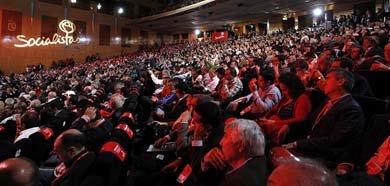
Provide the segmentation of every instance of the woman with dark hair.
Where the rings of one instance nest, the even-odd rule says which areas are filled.
[[[288,72],[280,75],[279,80],[279,86],[282,92],[282,98],[280,102],[276,105],[266,114],[265,119],[259,119],[260,124],[265,131],[265,133],[275,141],[277,136],[277,132],[282,126],[298,121],[305,119],[311,111],[311,104],[309,96],[305,94],[305,87],[300,79],[296,74]]]

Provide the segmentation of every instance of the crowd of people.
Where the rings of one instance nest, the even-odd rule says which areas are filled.
[[[7,185],[231,185],[354,185],[359,182],[368,185],[384,185],[389,182],[390,151],[389,140],[390,124],[389,95],[380,94],[386,90],[386,79],[380,79],[382,86],[374,86],[371,76],[390,77],[390,25],[382,22],[370,22],[364,23],[339,20],[331,29],[308,29],[301,31],[278,32],[267,35],[252,34],[239,36],[226,42],[194,42],[149,48],[130,55],[114,57],[48,69],[38,68],[20,74],[0,75],[0,183]]]

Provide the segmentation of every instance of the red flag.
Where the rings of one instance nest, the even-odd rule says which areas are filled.
[[[212,36],[212,40],[213,42],[226,41],[228,40],[228,32],[226,31],[222,31],[224,32],[213,32]]]
[[[21,35],[22,29],[22,12],[15,11],[11,10],[7,10],[3,9],[2,18],[2,30],[1,28],[2,38],[6,37],[16,37],[17,35]]]

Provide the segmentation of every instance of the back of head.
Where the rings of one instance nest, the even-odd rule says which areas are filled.
[[[336,62],[334,61],[340,62],[340,68],[347,69],[348,71],[352,71],[353,67],[353,61],[349,58],[338,58],[333,61]]]
[[[231,76],[236,77],[237,75],[237,73],[235,69],[231,67],[228,68],[228,69],[231,75]]]
[[[271,83],[269,84],[273,84],[275,81],[275,74],[273,70],[270,70],[266,69],[268,70],[263,70],[260,75],[264,78],[262,79],[267,82],[268,81]]]
[[[216,72],[221,75],[223,76],[225,73],[225,69],[221,67],[217,69]]]
[[[110,101],[110,105],[112,109],[119,109],[123,107],[125,100],[125,98],[120,94],[115,94],[111,97]]]
[[[25,125],[24,126],[26,129],[39,126],[39,114],[36,112],[29,112],[31,111],[27,112],[21,117],[21,123]]]
[[[82,150],[84,147],[86,143],[86,139],[87,140],[84,134],[79,131],[75,129],[70,129],[66,131],[65,131],[60,135],[61,141],[61,145],[63,149],[68,149],[72,147],[76,147],[78,150]]]
[[[326,169],[323,165],[319,164],[319,163],[309,159],[301,159],[298,161],[289,161],[282,164],[275,169],[271,174],[268,179],[268,186],[314,186],[312,185],[321,186],[337,186],[336,178],[332,175],[330,171]]]
[[[30,160],[22,158],[11,158],[0,163],[0,181],[1,185],[8,186],[37,186],[39,185],[40,177],[38,167]]]
[[[291,72],[286,72],[281,74],[278,80],[279,80],[279,83],[281,83],[288,88],[289,94],[291,94],[292,98],[296,99],[302,94],[305,92],[305,86],[296,74]]]
[[[216,103],[212,102],[205,102],[199,104],[195,107],[195,111],[200,115],[201,115],[203,123],[205,124],[205,123],[209,124],[214,128],[221,124],[221,112],[219,107]]]
[[[208,96],[210,95],[202,94],[197,94],[193,95],[193,98],[197,99],[196,100],[196,105],[202,104],[203,103],[210,102],[212,101],[212,97]]]

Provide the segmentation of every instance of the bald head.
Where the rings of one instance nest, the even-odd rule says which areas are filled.
[[[74,129],[69,129],[60,134],[55,141],[54,146],[54,150],[57,154],[59,159],[64,162],[70,161],[70,160],[81,152],[84,151],[86,142],[86,138],[84,134],[78,130]]]
[[[294,161],[288,162],[277,167],[272,173],[268,179],[268,186],[310,186],[314,185],[321,186],[337,186],[337,182],[335,178],[325,167],[318,163],[312,160],[304,159],[299,160],[301,161]]]
[[[30,160],[22,158],[12,158],[4,161],[0,163],[0,181],[1,185],[14,186],[38,186],[40,177],[38,167]]]

